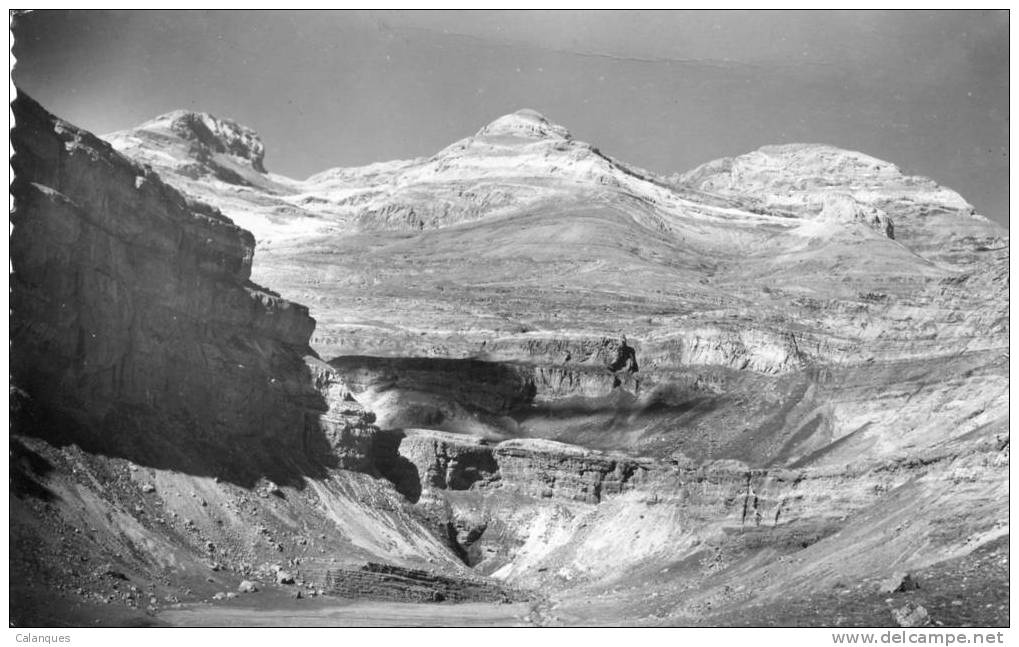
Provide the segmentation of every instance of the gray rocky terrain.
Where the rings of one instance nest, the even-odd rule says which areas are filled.
[[[505,116],[428,158],[333,169],[299,181],[266,171],[265,146],[251,129],[211,115],[179,111],[101,139],[62,121],[22,94],[15,102],[12,315],[11,558],[13,615],[21,624],[354,624],[897,625],[1003,625],[1008,620],[1008,235],[953,191],[861,153],[811,143],[773,146],[667,177],[626,165],[528,109]],[[919,585],[882,590],[897,572]]]

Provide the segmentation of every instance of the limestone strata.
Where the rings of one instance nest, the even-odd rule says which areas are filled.
[[[561,497],[595,503],[605,496],[616,494],[638,486],[646,477],[647,467],[642,461],[621,455],[614,456],[585,450],[553,441],[530,439],[517,439],[501,442],[495,449],[495,455],[500,467],[500,473],[505,482],[528,495],[546,498]]]
[[[767,374],[780,374],[803,368],[809,358],[798,349],[797,334],[788,331],[760,326],[715,325],[685,326],[680,324],[643,339],[633,340],[642,364],[651,368],[664,369],[687,366],[712,365]],[[486,358],[532,364],[539,366],[557,365],[571,367],[581,371],[588,367],[602,369],[612,362],[619,344],[619,339],[574,334],[568,337],[551,337],[535,334],[501,338],[484,346]]]
[[[687,557],[717,551],[720,574],[729,560],[764,549],[779,557],[818,544],[853,552],[851,538],[868,532],[885,537],[893,524],[905,525],[902,509],[916,487],[942,502],[937,516],[946,524],[982,536],[999,535],[1007,512],[999,503],[1008,463],[1008,436],[984,431],[907,459],[822,467],[754,469],[739,461],[725,460],[693,465],[686,461],[634,460],[554,442],[527,440],[490,444],[482,440],[428,430],[406,430],[396,450],[420,481],[418,509],[439,528],[448,527],[451,546],[474,568],[520,585],[572,589],[585,582],[593,583],[629,568],[658,570],[664,562],[675,563]],[[964,548],[963,535],[919,523],[911,526],[909,541],[900,545],[913,564],[929,564]],[[849,572],[846,565],[831,565],[831,553],[820,549],[809,554],[819,562],[803,567],[818,570],[827,583]],[[883,558],[868,561],[852,576],[880,572]],[[766,581],[766,564],[751,573]]]
[[[490,444],[480,439],[431,430],[410,429],[402,432],[397,452],[416,468],[423,487],[444,490],[465,490],[476,488],[496,487],[534,498],[559,498],[597,504],[603,497],[631,489],[645,478],[646,465],[638,459],[588,450],[576,446],[540,439],[517,439]]]
[[[465,490],[475,487],[484,487],[501,479],[500,467],[493,452],[493,447],[481,439],[429,430],[411,429],[402,432],[389,432],[398,437],[392,448],[393,453],[410,462],[413,466],[421,487],[457,490]]]
[[[13,132],[14,160],[12,258],[12,382],[26,393],[35,410],[65,422],[44,433],[142,459],[167,444],[158,461],[175,454],[192,454],[199,462],[216,459],[194,450],[202,446],[218,446],[233,454],[240,444],[270,442],[300,449],[306,414],[318,406],[303,360],[315,322],[306,309],[250,282],[254,238],[210,206],[190,202],[152,172],[123,157],[103,141],[52,116],[22,93],[12,106],[19,126]]]
[[[325,443],[317,445],[321,454],[317,457],[321,462],[352,470],[367,472],[375,471],[373,447],[378,429],[375,425],[376,415],[356,400],[350,389],[339,374],[323,361],[310,356],[305,358],[315,389],[324,405],[320,410],[307,416],[305,422],[305,433],[311,439],[324,436]]]

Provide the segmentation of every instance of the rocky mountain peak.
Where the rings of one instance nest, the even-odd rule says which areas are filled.
[[[744,155],[716,160],[672,179],[678,184],[698,187],[711,192],[734,193],[750,193],[824,191],[832,189],[860,191],[884,191],[931,194],[948,208],[967,210],[973,209],[960,195],[924,177],[907,176],[893,163],[862,153],[826,144],[808,143],[794,143],[764,146]]]
[[[787,144],[764,146],[747,156],[748,160],[770,168],[776,173],[794,174],[804,177],[835,175],[842,177],[873,182],[896,180],[902,177],[902,173],[896,165],[866,154],[826,144],[814,143],[793,143]]]
[[[249,162],[252,168],[261,173],[266,173],[263,163],[265,154],[264,145],[258,133],[251,129],[234,121],[217,117],[208,113],[183,110],[178,110],[163,115],[141,126],[140,129],[167,129],[183,139],[196,142],[215,153],[225,153]]]
[[[570,140],[572,137],[566,128],[548,121],[543,115],[533,109],[522,109],[513,113],[500,117],[483,128],[477,133],[477,137],[492,137],[507,136],[537,139]]]

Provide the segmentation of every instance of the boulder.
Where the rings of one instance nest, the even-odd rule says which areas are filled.
[[[238,587],[238,591],[242,593],[250,593],[257,592],[259,589],[257,583],[249,580],[245,580],[240,583]]]
[[[295,579],[293,575],[288,572],[283,570],[276,571],[276,580],[277,584],[291,585],[295,583]]]
[[[928,626],[932,621],[926,609],[921,605],[909,603],[892,611],[893,616],[899,626],[908,628]]]

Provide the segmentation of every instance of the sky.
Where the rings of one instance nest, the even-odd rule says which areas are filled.
[[[1009,20],[1007,11],[806,12],[694,11],[390,11],[282,12],[230,11],[89,11],[35,11],[14,20],[15,83],[56,115],[98,134],[129,128],[168,111],[184,107],[232,119],[259,131],[265,144],[267,169],[298,179],[329,168],[429,155],[517,108],[532,108],[613,157],[661,174],[682,172],[713,159],[741,154],[767,144],[816,141],[864,152],[957,190],[982,213],[1008,227]]]

